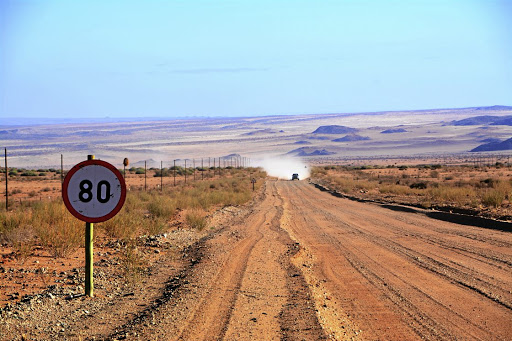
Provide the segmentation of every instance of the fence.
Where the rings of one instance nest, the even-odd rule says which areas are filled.
[[[222,176],[226,169],[250,167],[250,159],[239,155],[231,156],[217,157],[175,159],[171,161],[160,161],[160,167],[147,168],[147,161],[144,161],[144,167],[136,167],[126,168],[129,164],[128,157],[120,161],[120,171],[124,175],[128,190],[162,190],[167,186],[184,186],[189,181],[201,181]],[[49,200],[61,197],[61,188],[66,172],[64,168],[64,155],[60,154],[60,169],[31,169],[14,167],[8,168],[8,153],[5,147],[4,166],[0,170],[4,174],[5,188],[5,207],[7,211],[12,204],[17,203],[21,206],[26,202]],[[170,183],[163,178],[174,178]],[[205,167],[206,159],[208,167]]]

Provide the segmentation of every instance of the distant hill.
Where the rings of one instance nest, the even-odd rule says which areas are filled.
[[[311,142],[303,140],[300,141],[293,142],[295,143],[293,144],[306,145],[312,144]]]
[[[345,126],[335,125],[329,125],[327,126],[321,126],[316,129],[313,133],[314,134],[348,134],[353,133],[357,131],[357,129]]]
[[[494,142],[483,144],[471,150],[471,152],[493,151],[510,150],[512,150],[512,138],[510,138],[502,142]]]
[[[333,152],[329,151],[325,149],[315,149],[312,147],[302,147],[293,150],[287,153],[288,154],[293,154],[296,156],[302,157],[309,156],[320,156],[336,154]]]
[[[482,140],[479,142],[486,143],[500,143],[501,141],[500,139],[496,138],[486,138]]]
[[[397,128],[395,129],[388,129],[380,132],[383,134],[402,133],[404,133],[408,131],[402,128]]]
[[[267,129],[262,129],[249,132],[242,134],[242,135],[246,136],[250,136],[264,134],[273,134],[277,133],[277,131],[269,128]]]
[[[494,106],[482,107],[475,107],[474,110],[481,111],[490,111],[488,110],[497,111],[512,111],[512,107],[511,106],[495,105]]]
[[[370,140],[370,138],[366,136],[363,136],[355,134],[351,134],[344,136],[344,137],[332,140],[334,142],[346,142],[357,141]]]
[[[477,116],[451,122],[452,125],[459,126],[484,125],[505,125],[512,126],[512,115],[506,116],[494,116],[486,115],[484,116]]]

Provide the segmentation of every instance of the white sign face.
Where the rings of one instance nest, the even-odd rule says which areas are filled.
[[[107,220],[114,216],[121,208],[124,203],[126,193],[124,180],[118,170],[111,165],[103,161],[97,160],[88,160],[77,165],[67,174],[63,187],[63,198],[67,207],[73,215],[82,220],[89,222],[98,222]]]

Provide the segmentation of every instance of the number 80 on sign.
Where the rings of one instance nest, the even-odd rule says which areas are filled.
[[[117,214],[123,206],[126,196],[126,188],[123,176],[112,164],[99,160],[87,160],[76,165],[69,171],[64,180],[62,190],[62,194],[65,205],[72,214],[79,219],[86,222],[93,223],[105,221],[111,218]]]

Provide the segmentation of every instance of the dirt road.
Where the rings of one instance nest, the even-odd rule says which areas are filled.
[[[303,181],[267,181],[260,196],[249,207],[225,208],[221,219],[210,221],[211,232],[202,231],[203,238],[187,247],[173,264],[162,261],[151,271],[156,277],[150,277],[139,291],[114,296],[115,300],[84,299],[77,301],[56,297],[45,298],[40,305],[35,302],[25,307],[22,329],[18,317],[3,318],[4,329],[14,333],[18,330],[31,331],[31,321],[38,320],[38,333],[29,334],[35,339],[76,339],[193,340],[436,340],[458,339],[469,340],[512,340],[512,233],[455,224],[432,219],[420,214],[394,211],[374,204],[356,202],[335,197]],[[47,314],[59,310],[59,330],[52,329],[55,324]]]
[[[174,300],[154,314],[153,325],[137,327],[137,336],[148,339],[207,340],[289,340],[348,339],[375,340],[454,339],[506,340],[512,338],[512,234],[433,220],[418,214],[398,212],[376,206],[337,198],[316,189],[306,182],[268,181],[263,199],[245,215],[204,243],[204,256],[193,269],[185,285],[179,289]]]
[[[319,309],[320,315],[344,317],[337,324],[327,321],[323,327],[340,337],[343,327],[361,331],[361,339],[403,340],[420,339],[512,339],[512,234],[454,224],[431,219],[421,215],[398,212],[376,206],[332,197],[304,183],[280,182],[275,185],[284,202],[284,229],[305,248],[304,259],[311,259],[311,270],[305,275],[323,286],[324,294],[332,304],[325,310]]]

